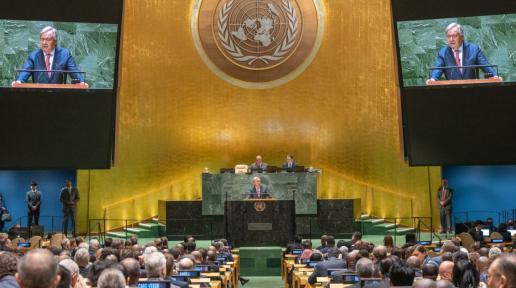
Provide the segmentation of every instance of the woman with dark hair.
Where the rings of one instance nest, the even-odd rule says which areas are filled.
[[[466,260],[461,260],[454,264],[453,271],[453,283],[455,287],[462,288],[474,288],[479,287],[480,278],[479,273],[475,268],[473,264]]]
[[[387,253],[390,254],[391,254],[394,247],[395,247],[393,241],[393,237],[390,235],[385,235],[384,238],[383,243],[384,245],[387,249]]]

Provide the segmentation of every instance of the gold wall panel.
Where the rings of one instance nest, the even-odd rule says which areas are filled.
[[[108,218],[147,218],[157,214],[157,199],[201,199],[201,170],[206,167],[213,171],[239,163],[249,163],[260,153],[269,164],[280,164],[287,153],[293,153],[300,164],[322,168],[319,198],[361,198],[363,212],[385,217],[430,216],[430,200],[434,208],[433,216],[438,217],[435,192],[439,184],[440,172],[438,168],[418,167],[412,168],[403,162],[400,149],[390,10],[388,0],[324,0],[325,33],[319,53],[303,74],[285,85],[265,90],[249,90],[230,85],[212,73],[199,57],[194,46],[190,29],[190,18],[193,1],[179,0],[125,0],[119,116],[118,161],[112,170],[78,171],[78,182],[82,195],[89,196],[90,202],[79,201],[79,230],[86,230],[86,218],[102,218],[105,211]],[[112,227],[120,225],[107,223]]]

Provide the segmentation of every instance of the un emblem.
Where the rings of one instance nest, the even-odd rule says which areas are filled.
[[[266,208],[266,204],[265,202],[257,201],[255,202],[254,203],[254,207],[255,211],[259,212],[263,212]]]
[[[290,0],[196,0],[192,17],[192,31],[196,48],[204,61],[212,71],[225,80],[240,87],[262,89],[274,87],[285,83],[301,74],[311,62],[317,53],[322,38],[323,26],[322,12],[320,0],[306,0],[300,1]]]

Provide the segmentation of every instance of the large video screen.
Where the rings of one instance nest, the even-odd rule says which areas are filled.
[[[113,165],[115,147],[117,95],[119,83],[118,73],[122,25],[123,0],[96,0],[80,1],[58,0],[47,1],[27,0],[23,1],[4,1],[0,10],[0,137],[0,169],[100,169],[109,168]]]
[[[40,47],[45,44],[48,50],[54,52],[51,71],[66,69],[70,69],[70,61],[73,61],[73,66],[79,74],[91,89],[114,89],[115,64],[118,40],[118,24],[46,21],[35,21],[0,19],[0,57],[3,66],[0,72],[0,86],[5,87],[11,86],[12,82],[25,77],[21,82],[58,83],[71,83],[74,78],[70,73],[50,72],[52,77],[48,78],[45,71],[39,72],[27,71],[30,70],[46,70],[44,50]],[[52,35],[52,28],[55,29],[56,40],[50,40],[54,43],[49,43],[47,39],[40,34],[46,27],[48,31],[48,35]]]
[[[400,92],[401,124],[405,160],[411,165],[469,165],[516,164],[516,115],[513,111],[516,103],[516,1],[508,0],[426,0],[422,1],[404,0],[391,0],[398,82]]]
[[[417,86],[426,86],[427,79],[442,80],[486,79],[497,75],[505,82],[511,82],[516,81],[516,14],[503,14],[501,15],[493,15],[405,21],[397,21],[397,28],[402,76],[404,87]],[[459,57],[457,62],[454,51],[453,46],[459,49]],[[458,26],[462,29],[462,34],[455,35]],[[446,28],[454,23],[459,25],[452,26],[448,34]],[[458,62],[465,68],[455,68]]]

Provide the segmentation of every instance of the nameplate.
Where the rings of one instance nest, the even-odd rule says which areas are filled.
[[[253,231],[271,231],[272,229],[272,223],[248,223],[248,230]]]

